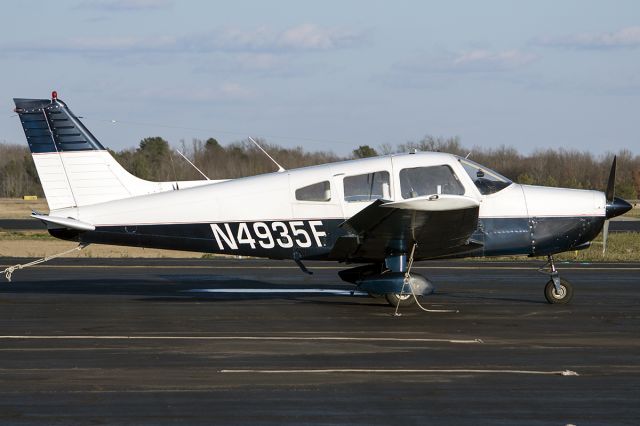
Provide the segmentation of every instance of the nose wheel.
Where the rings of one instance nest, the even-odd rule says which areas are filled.
[[[551,304],[567,304],[572,299],[573,295],[573,288],[571,284],[567,281],[559,278],[560,283],[557,289],[553,279],[549,280],[545,286],[544,292],[547,302]]]
[[[559,274],[555,266],[554,261],[552,256],[548,256],[548,263],[540,271],[540,272],[549,274],[551,279],[546,283],[544,290],[545,297],[548,303],[553,304],[568,304],[573,296],[573,288],[570,282],[559,277]]]

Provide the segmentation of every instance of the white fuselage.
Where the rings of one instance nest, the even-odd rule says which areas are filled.
[[[346,201],[343,192],[343,181],[345,177],[374,172],[387,171],[391,177],[388,192],[389,200],[398,201],[403,199],[399,186],[399,174],[402,169],[414,167],[447,164],[454,172],[465,190],[464,196],[475,198],[480,204],[480,218],[553,217],[604,217],[606,204],[603,192],[513,184],[493,194],[482,195],[453,155],[438,153],[415,153],[339,162],[209,184],[204,181],[199,186],[161,192],[100,203],[52,211],[52,215],[70,217],[99,226],[191,223],[211,223],[216,222],[322,218],[347,219],[362,210],[374,200],[358,201]],[[295,190],[321,181],[328,181],[330,185],[330,199],[326,201],[304,201],[296,199]]]

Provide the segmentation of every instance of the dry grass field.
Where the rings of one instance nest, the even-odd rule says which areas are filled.
[[[76,243],[59,240],[52,237],[45,231],[0,231],[0,257],[43,257],[64,251],[75,247]],[[202,254],[188,252],[101,245],[92,245],[79,252],[70,253],[67,257],[92,257],[99,258],[106,257],[117,258],[128,257],[135,258],[140,257],[159,258],[163,257],[170,258],[199,258]],[[8,198],[0,198],[0,219],[29,219],[32,210],[47,214],[49,210],[45,199],[27,200]]]
[[[75,242],[62,241],[49,236],[46,232],[37,232],[27,236],[14,233],[0,232],[0,257],[28,257],[39,258],[69,250],[77,246]],[[201,253],[178,251],[104,245],[91,245],[80,251],[75,251],[64,256],[65,257],[106,258],[198,258],[203,257]]]
[[[0,198],[0,219],[23,219],[28,218],[33,210],[43,213],[48,213],[49,210],[45,199],[41,199],[30,201],[12,198]]]
[[[624,217],[639,218],[640,218],[640,202],[636,201],[634,204],[634,208],[630,211],[624,215]]]

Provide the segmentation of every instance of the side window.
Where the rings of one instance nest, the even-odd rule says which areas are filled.
[[[437,166],[409,168],[400,171],[400,184],[402,197],[406,199],[420,196],[436,194],[445,194],[464,195],[464,188],[450,167],[445,165]]]
[[[354,202],[367,201],[379,199],[390,199],[390,180],[388,171],[380,171],[371,173],[345,177],[343,181],[344,189],[344,199],[348,202]]]
[[[330,201],[331,195],[330,185],[329,181],[324,181],[296,189],[295,194],[296,200],[305,201]]]

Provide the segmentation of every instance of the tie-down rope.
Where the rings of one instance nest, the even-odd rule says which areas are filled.
[[[55,258],[59,257],[77,250],[81,250],[90,244],[79,244],[79,245],[69,250],[56,254],[39,259],[25,264],[18,264],[7,268],[2,271],[8,281],[11,282],[11,278],[14,271],[22,269],[42,263],[46,262]]]
[[[432,309],[426,308],[420,304],[416,294],[413,286],[410,281],[410,274],[412,266],[413,266],[415,250],[418,244],[414,242],[412,247],[405,274],[401,291],[398,296],[398,301],[394,315],[395,316],[401,316],[398,312],[401,301],[400,297],[401,297],[404,292],[405,286],[408,285],[415,300],[415,301],[419,308],[426,312],[435,313],[458,313],[458,310],[436,309]]]

